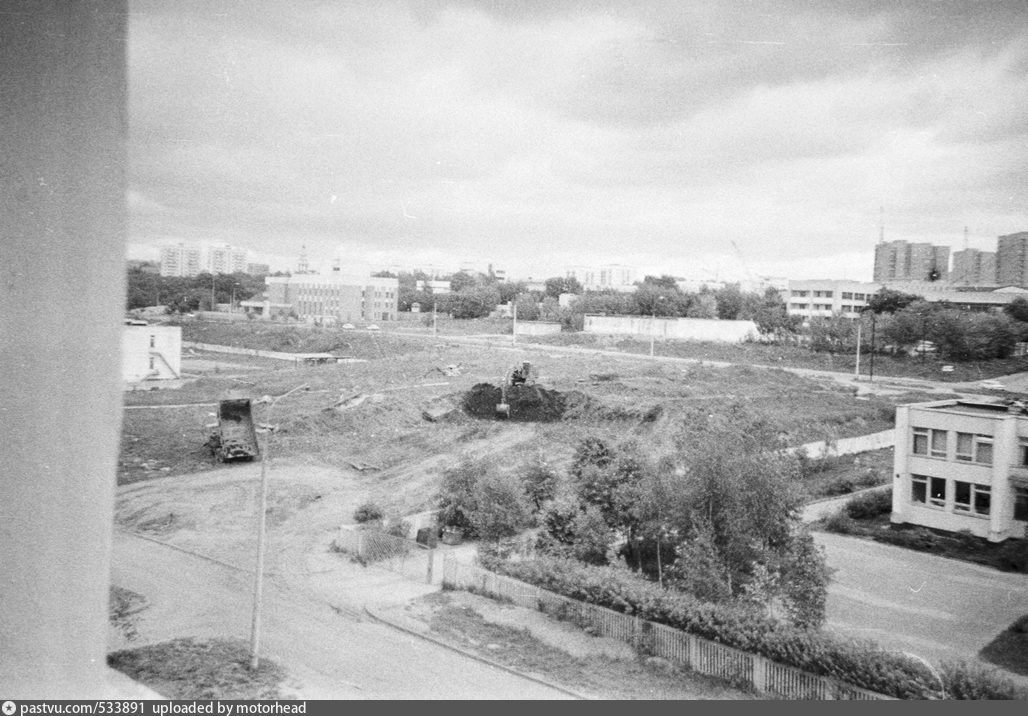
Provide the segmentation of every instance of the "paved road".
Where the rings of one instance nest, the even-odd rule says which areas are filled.
[[[265,588],[262,652],[284,666],[290,673],[292,684],[302,698],[385,699],[568,699],[569,695],[363,619],[356,608],[333,608],[312,595],[269,578]],[[248,639],[251,612],[252,574],[119,531],[115,532],[112,583],[146,596],[151,606],[140,614],[138,626],[141,642],[152,643],[185,636],[211,636]]]
[[[1006,573],[984,567],[851,537],[816,532],[815,539],[826,548],[829,565],[836,569],[829,591],[828,610],[829,627],[843,634],[873,639],[887,648],[910,651],[934,662],[976,658],[977,652],[1021,615],[1028,614],[1028,575]]]

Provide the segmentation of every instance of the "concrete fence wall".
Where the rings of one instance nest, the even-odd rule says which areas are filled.
[[[586,315],[584,319],[584,332],[589,333],[642,336],[648,338],[652,336],[661,340],[689,340],[735,343],[759,339],[759,332],[754,321],[736,321],[709,319],[681,318],[655,318],[644,316],[594,316]]]
[[[562,326],[560,323],[551,322],[529,321],[518,321],[515,331],[517,335],[547,335],[560,333]]]
[[[787,449],[787,452],[794,454],[800,450],[805,450],[808,457],[813,458],[847,455],[882,449],[894,446],[895,442],[895,433],[894,428],[876,433],[848,438],[842,438],[832,441],[818,441]]]

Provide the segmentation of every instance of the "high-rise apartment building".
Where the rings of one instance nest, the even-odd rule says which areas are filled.
[[[600,266],[583,266],[567,267],[565,274],[567,278],[576,278],[585,290],[614,290],[622,292],[630,292],[635,290],[635,268],[617,264],[609,264]]]
[[[997,253],[983,251],[976,249],[965,249],[953,253],[953,264],[949,282],[956,286],[976,286],[989,287],[997,285]]]
[[[201,248],[196,245],[183,243],[163,245],[160,250],[160,276],[193,277],[201,273]]]
[[[1009,286],[1028,287],[1028,232],[1020,232],[1012,234],[999,236],[997,242],[997,283],[1002,286]]]
[[[241,248],[226,244],[210,247],[207,254],[207,271],[213,274],[245,273],[247,268],[247,251]]]
[[[874,282],[915,281],[928,281],[947,280],[949,276],[949,256],[950,248],[946,246],[938,246],[927,243],[913,243],[901,240],[880,243],[875,247]]]

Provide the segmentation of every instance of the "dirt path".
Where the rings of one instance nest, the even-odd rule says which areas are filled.
[[[302,698],[385,699],[566,699],[568,695],[343,612],[271,578],[265,586],[262,652],[283,666],[291,675],[286,690]],[[111,649],[157,642],[184,636],[247,639],[251,613],[252,575],[246,572],[119,531],[115,536],[112,579],[115,584],[146,596],[150,606],[136,617],[137,637],[131,644],[112,642]]]

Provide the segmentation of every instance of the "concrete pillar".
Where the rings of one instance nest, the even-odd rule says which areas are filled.
[[[1003,419],[997,422],[997,433],[994,437],[992,476],[988,540],[995,542],[1001,541],[1009,536],[1009,530],[1012,525],[1013,497],[1009,476],[1011,468],[1019,464],[1019,439],[1017,433],[1017,425],[1018,415],[1008,413]]]
[[[126,0],[6,0],[0,13],[0,175],[0,366],[0,466],[0,698],[101,698],[108,694],[106,656],[113,504],[121,418],[121,336],[125,289]]]
[[[894,449],[892,505],[892,512],[890,518],[891,523],[901,524],[906,522],[906,514],[909,509],[910,490],[909,467],[910,452],[909,443],[910,438],[909,411],[908,406],[899,406],[896,410],[896,415],[894,433]]]

